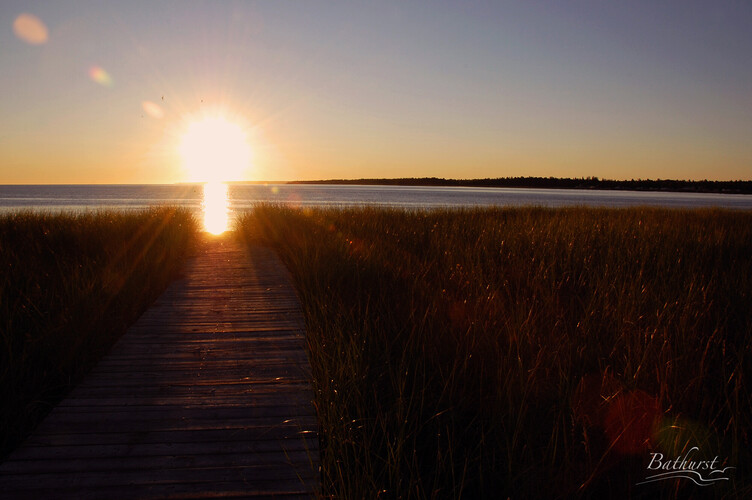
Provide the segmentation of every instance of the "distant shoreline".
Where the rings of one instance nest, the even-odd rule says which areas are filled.
[[[587,189],[678,192],[734,194],[752,194],[752,181],[716,181],[704,180],[700,181],[651,179],[613,180],[594,178],[515,177],[474,179],[451,179],[428,177],[426,178],[362,179],[342,179],[289,181],[285,184],[375,185],[395,186],[462,187],[565,189]]]
[[[752,194],[752,180],[715,181],[703,180],[638,179],[622,180],[600,179],[596,177],[579,178],[531,177],[516,177],[469,179],[451,179],[431,177],[421,178],[370,178],[348,179],[304,180],[283,181],[279,180],[243,181],[228,181],[229,185],[347,185],[380,186],[436,187],[524,188],[529,189],[567,189],[651,192],[708,193],[713,194]],[[17,184],[13,183],[5,184],[0,183],[0,187],[101,186],[185,186],[194,187],[204,182],[190,182],[131,184],[127,183]]]

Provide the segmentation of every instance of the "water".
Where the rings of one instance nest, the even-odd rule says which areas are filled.
[[[380,186],[260,184],[256,185],[229,185],[227,204],[230,212],[251,208],[255,202],[265,201],[285,203],[297,206],[341,206],[364,205],[412,208],[460,207],[502,205],[535,205],[553,207],[580,205],[614,207],[641,206],[679,207],[719,207],[739,209],[752,209],[752,195],[658,192],[554,189]],[[203,205],[203,187],[199,185],[94,185],[18,186],[0,186],[0,212],[28,209],[36,211],[84,211],[104,208],[123,210],[139,209],[162,204],[182,206],[201,212]]]

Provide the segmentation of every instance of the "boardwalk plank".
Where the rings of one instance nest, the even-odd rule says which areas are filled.
[[[10,492],[2,498],[27,500],[31,498],[74,498],[78,500],[129,500],[134,498],[143,499],[166,499],[247,498],[275,500],[302,499],[311,499],[310,493],[300,489],[286,491],[280,488],[277,481],[271,481],[271,487],[262,490],[260,483],[253,491],[249,491],[249,484],[243,481],[227,482],[217,482],[213,481],[208,483],[182,483],[162,484],[94,487],[90,486],[83,489],[78,487],[49,489],[36,487],[28,490],[29,496],[15,492]]]
[[[249,453],[245,452],[208,455],[176,455],[142,456],[135,460],[130,456],[122,457],[114,456],[100,457],[95,460],[84,458],[70,458],[64,461],[54,458],[14,461],[6,467],[5,471],[19,474],[64,473],[74,473],[86,468],[89,472],[103,471],[138,470],[179,468],[205,468],[255,466],[274,464],[291,464],[297,462],[304,462],[309,460],[309,453],[304,450],[288,451],[284,453],[276,450],[274,452],[260,453]]]
[[[286,391],[283,385],[270,390],[267,386],[257,391],[246,391],[241,394],[216,394],[209,391],[196,391],[190,394],[169,395],[169,388],[163,388],[163,392],[147,397],[137,395],[127,396],[115,395],[108,397],[110,391],[101,391],[90,394],[85,394],[81,397],[70,397],[60,403],[58,407],[62,409],[72,406],[83,406],[124,407],[137,406],[145,404],[167,406],[183,405],[226,406],[231,405],[248,406],[282,406],[305,405],[310,403],[307,397],[298,394],[298,388],[294,388],[290,391]],[[290,397],[277,395],[281,392],[293,393],[297,400],[290,403]]]
[[[225,418],[220,420],[214,419],[205,419],[188,417],[176,419],[116,419],[109,416],[105,419],[99,420],[84,418],[79,414],[77,419],[56,420],[53,425],[40,426],[36,434],[42,436],[107,433],[111,433],[115,424],[119,433],[142,433],[145,426],[149,428],[150,432],[207,430],[208,431],[228,429],[239,430],[249,430],[254,429],[262,432],[272,428],[280,430],[289,430],[291,434],[295,434],[304,428],[309,428],[317,423],[314,415],[296,415],[292,418],[284,412],[285,408],[278,408],[277,415],[251,418],[247,417],[233,419]]]
[[[271,440],[258,440],[253,442],[224,441],[203,443],[199,450],[194,443],[158,443],[71,445],[42,445],[38,446],[30,444],[18,450],[14,455],[14,461],[55,460],[61,462],[60,458],[65,458],[65,461],[81,458],[98,459],[126,457],[171,456],[189,456],[235,454],[239,453],[252,455],[257,454],[264,455],[270,453],[278,453],[281,447],[277,441]],[[314,437],[308,437],[285,442],[282,448],[284,453],[304,451],[313,458],[313,450],[317,449],[318,440]],[[13,462],[8,462],[2,467],[8,467]]]
[[[313,472],[307,471],[304,476],[299,476],[289,464],[281,463],[280,464],[256,466],[252,465],[213,467],[196,467],[153,469],[125,469],[68,473],[47,472],[30,474],[17,474],[4,479],[4,486],[10,491],[24,487],[30,479],[40,483],[48,483],[55,484],[62,488],[78,487],[83,488],[89,487],[143,485],[171,483],[203,483],[213,481],[242,481],[250,486],[255,482],[263,484],[263,489],[268,490],[276,487],[284,491],[290,490],[289,483],[312,478]]]

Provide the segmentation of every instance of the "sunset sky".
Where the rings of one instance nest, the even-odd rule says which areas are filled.
[[[752,179],[752,2],[710,1],[527,1],[511,2],[211,1],[3,1],[0,5],[0,183],[165,183],[191,180],[185,168],[186,143],[213,141],[197,123],[207,116],[218,117],[235,127],[226,135],[220,126],[217,140],[242,130],[251,154],[243,180],[280,180],[379,177],[597,176],[603,178]]]

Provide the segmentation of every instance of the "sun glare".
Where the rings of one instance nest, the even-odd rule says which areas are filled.
[[[219,234],[228,230],[230,215],[228,182],[243,180],[247,176],[251,158],[251,152],[245,128],[235,121],[228,119],[222,112],[209,115],[204,115],[187,121],[178,145],[178,150],[181,158],[185,181],[204,183],[203,211],[204,229],[211,234]]]
[[[188,124],[179,144],[179,151],[186,176],[186,180],[190,182],[225,182],[242,180],[250,167],[251,153],[245,130],[238,124],[220,115],[203,117]]]

